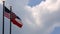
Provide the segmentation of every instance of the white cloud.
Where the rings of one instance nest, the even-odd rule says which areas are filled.
[[[60,9],[59,5],[60,6],[60,0],[47,0],[44,2],[43,0],[40,4],[33,7],[27,6],[24,8],[29,11],[31,14],[30,16],[32,16],[33,19],[34,19],[35,22],[34,24],[36,24],[36,26],[38,26],[37,28],[37,30],[40,30],[42,33],[39,33],[39,34],[48,34],[48,33],[51,33],[51,31],[53,31],[53,29],[58,25],[54,26],[57,23],[57,24],[60,24],[60,15],[59,14],[60,14],[60,10],[59,9]],[[38,27],[43,29],[38,29]],[[36,32],[38,32],[36,31]],[[31,21],[31,20],[30,20]],[[32,22],[33,23],[33,22]],[[40,25],[41,24],[41,25]],[[38,25],[39,25],[39,26]],[[35,27],[36,28],[36,27]]]

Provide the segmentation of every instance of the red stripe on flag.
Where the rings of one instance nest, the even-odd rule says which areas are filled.
[[[23,25],[22,24],[17,22],[15,19],[11,19],[12,23],[16,25],[21,28],[22,28]]]
[[[6,12],[4,12],[4,16],[8,18],[9,20],[10,18],[10,14]]]

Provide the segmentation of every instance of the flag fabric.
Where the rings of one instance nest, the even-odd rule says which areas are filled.
[[[21,28],[23,25],[21,19],[15,13],[12,12],[5,6],[4,8],[5,8],[4,15],[5,17],[7,17],[8,19],[11,19],[11,21],[15,25]],[[11,18],[10,18],[10,15],[11,15]],[[11,14],[10,14],[11,13]]]

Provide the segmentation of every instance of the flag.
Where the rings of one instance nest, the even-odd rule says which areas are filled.
[[[4,8],[5,8],[4,15],[6,18],[11,19],[11,21],[15,25],[21,28],[23,25],[21,19],[15,13],[12,12],[5,6]],[[11,15],[11,18],[10,18],[10,15]],[[11,13],[11,14],[10,14]]]

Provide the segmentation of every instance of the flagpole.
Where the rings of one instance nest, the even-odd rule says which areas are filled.
[[[4,34],[4,15],[5,7],[4,9],[5,3],[5,1],[3,1],[3,23],[2,34]]]
[[[11,15],[12,10],[12,6],[10,6],[10,12],[11,10],[10,15],[10,34],[11,34],[12,30],[11,32],[12,27],[11,29],[12,26],[11,19],[12,16]]]

